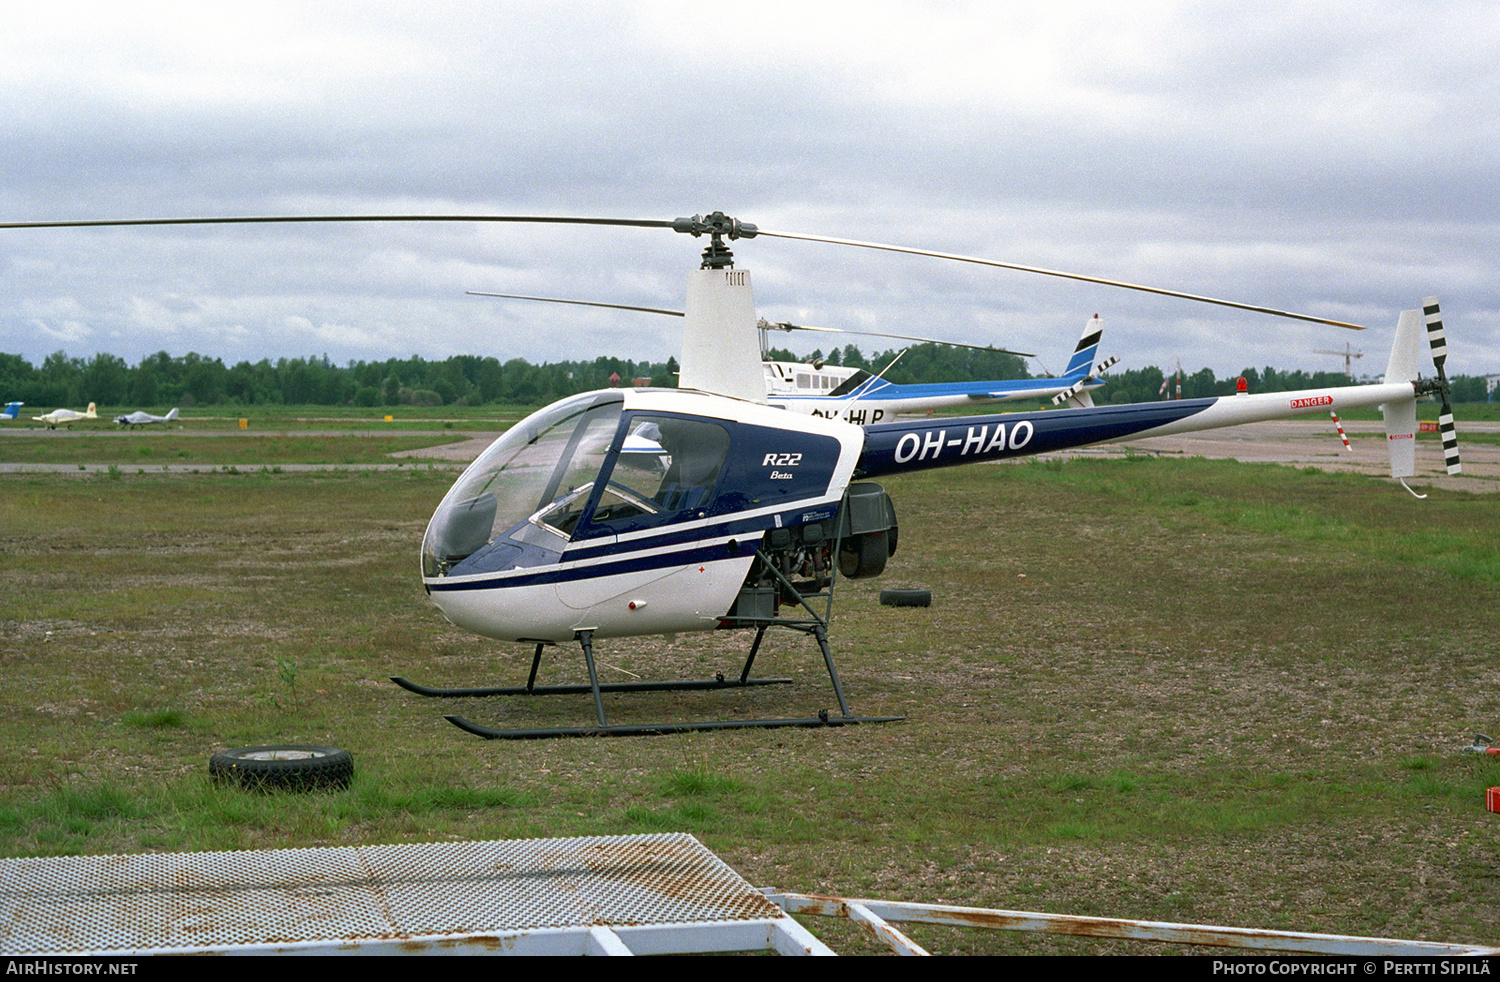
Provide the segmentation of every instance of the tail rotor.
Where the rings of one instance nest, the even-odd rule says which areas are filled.
[[[1461,465],[1456,434],[1456,428],[1450,400],[1450,387],[1445,372],[1445,364],[1447,355],[1446,340],[1437,297],[1430,297],[1423,300],[1423,309],[1433,361],[1437,378],[1429,391],[1439,397],[1441,404],[1439,426],[1447,471],[1451,475],[1461,474]]]
[[[1053,405],[1060,405],[1078,396],[1081,391],[1097,382],[1098,377],[1102,375],[1119,360],[1117,356],[1112,356],[1096,366],[1092,374],[1086,376],[1052,398]]]

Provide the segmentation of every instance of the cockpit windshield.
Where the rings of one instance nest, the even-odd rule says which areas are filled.
[[[622,409],[623,393],[591,393],[558,402],[517,423],[477,458],[446,496],[429,526],[423,547],[424,575],[438,575],[494,542],[495,537],[562,498],[567,498],[597,478],[616,432]],[[565,536],[552,546],[560,551]]]
[[[623,398],[621,393],[594,393],[559,402],[522,421],[488,448],[454,485],[430,523],[423,548],[424,576],[500,571],[555,562],[568,543],[643,531],[669,523],[703,517],[714,501],[730,450],[730,431],[720,422],[677,415],[635,412],[622,423]]]

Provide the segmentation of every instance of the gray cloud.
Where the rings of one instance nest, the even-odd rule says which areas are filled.
[[[735,8],[601,2],[553,5],[259,5],[254,13],[172,5],[65,4],[16,15],[0,29],[0,102],[8,122],[0,205],[7,220],[266,213],[494,212],[663,218],[720,208],[766,227],[891,242],[1095,274],[1370,323],[1366,336],[1036,277],[764,238],[735,246],[766,314],[832,326],[902,328],[1047,352],[1067,347],[1085,317],[1100,312],[1125,366],[1336,368],[1315,350],[1353,342],[1377,371],[1398,310],[1436,292],[1447,309],[1455,372],[1500,372],[1500,297],[1495,296],[1497,17],[1490,4],[1307,3],[1284,11],[1224,3],[1061,3],[1010,12],[984,4],[752,4]],[[543,361],[605,353],[656,359],[674,352],[676,325],[624,313],[547,308],[464,297],[471,288],[674,306],[703,243],[657,231],[379,225],[205,229],[0,232],[0,347],[39,363],[48,352],[113,352],[133,361],[158,349],[235,360],[326,353],[336,361],[472,353]]]

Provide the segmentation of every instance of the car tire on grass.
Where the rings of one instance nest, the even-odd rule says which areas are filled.
[[[345,750],[325,746],[283,745],[238,748],[214,754],[209,761],[209,774],[216,782],[234,784],[253,790],[282,790],[299,792],[343,789],[349,786],[353,773],[352,756]]]

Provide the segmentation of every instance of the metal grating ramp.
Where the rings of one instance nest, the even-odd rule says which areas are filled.
[[[817,940],[688,833],[253,851],[0,859],[0,953],[41,955],[328,951],[431,953],[511,952],[523,954],[644,953],[768,950],[790,953],[828,952]]]

